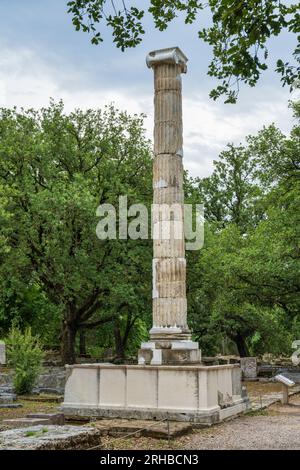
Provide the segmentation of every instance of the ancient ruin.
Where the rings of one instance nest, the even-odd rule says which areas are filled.
[[[181,74],[187,71],[187,57],[177,48],[170,48],[152,52],[147,57],[147,66],[153,69],[155,94],[154,101],[155,111],[154,120],[155,124],[154,131],[153,198],[152,222],[153,226],[153,324],[150,334],[150,342],[142,344],[139,356],[139,363],[163,364],[200,363],[200,352],[197,343],[191,341],[191,333],[187,324],[186,269],[184,227],[183,159],[182,114],[182,93]]]
[[[67,378],[64,402],[62,408],[66,415],[152,419],[168,418],[175,421],[187,421],[204,424],[218,422],[232,415],[243,412],[248,406],[248,397],[242,395],[241,384],[241,371],[238,364],[206,366],[201,364],[201,358],[198,343],[193,342],[187,321],[186,282],[186,268],[183,217],[183,163],[181,74],[187,70],[187,59],[179,48],[175,47],[151,52],[147,57],[147,65],[154,70],[155,94],[154,165],[153,186],[154,197],[153,224],[153,325],[150,331],[150,341],[141,345],[138,365],[88,364],[67,366]],[[176,232],[176,236],[169,235]]]

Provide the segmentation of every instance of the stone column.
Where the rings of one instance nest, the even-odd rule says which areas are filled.
[[[153,246],[153,325],[150,331],[150,342],[142,344],[142,348],[139,353],[139,362],[155,364],[200,362],[200,356],[197,343],[191,342],[191,335],[187,322],[186,281],[186,270],[184,228],[183,166],[182,162],[183,154],[182,123],[182,95],[181,74],[186,72],[187,58],[178,47],[150,52],[147,58],[147,65],[154,70],[154,83],[155,93],[154,104],[155,108],[154,145],[153,184],[153,208],[152,212]]]

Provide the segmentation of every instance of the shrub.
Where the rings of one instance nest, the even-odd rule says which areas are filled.
[[[19,327],[13,326],[10,330],[7,340],[7,352],[8,364],[15,369],[14,378],[14,388],[17,394],[23,394],[30,393],[36,381],[42,366],[43,352],[39,342],[39,338],[32,335],[31,328],[27,328],[23,333]]]

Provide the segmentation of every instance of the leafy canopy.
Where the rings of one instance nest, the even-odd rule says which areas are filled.
[[[299,238],[300,166],[299,155],[300,117],[298,102],[293,105],[295,122],[290,136],[285,136],[273,125],[265,128],[256,135],[247,138],[247,145],[235,147],[231,145],[220,156],[210,177],[196,180],[189,190],[191,198],[203,200],[206,208],[205,246],[194,259],[190,259],[188,277],[190,320],[203,349],[215,353],[220,351],[220,338],[228,338],[235,343],[241,355],[256,354],[267,351],[278,354],[291,352],[292,340],[299,338],[299,280],[300,258]]]
[[[163,32],[178,15],[184,15],[184,20],[187,25],[198,21],[200,13],[204,8],[210,10],[210,22],[208,26],[201,26],[198,34],[201,39],[212,47],[213,57],[208,69],[208,75],[221,81],[221,84],[211,91],[210,96],[215,100],[224,94],[227,102],[232,103],[236,102],[240,82],[246,83],[252,87],[256,85],[262,72],[268,68],[267,62],[268,52],[267,42],[269,38],[274,37],[285,31],[297,36],[297,44],[292,54],[292,62],[287,62],[279,57],[277,61],[276,70],[281,76],[282,85],[288,85],[291,90],[296,87],[300,72],[300,2],[272,0],[209,0],[205,2],[197,0],[150,0],[148,11],[152,16],[156,28]],[[76,30],[81,30],[92,35],[91,43],[96,44],[103,42],[103,36],[96,25],[104,23],[111,28],[114,42],[122,51],[140,44],[145,33],[143,21],[146,11],[132,4],[139,3],[128,0],[69,0],[68,5],[68,11],[72,16],[72,20]]]
[[[70,114],[65,114],[63,103],[59,102],[39,111],[32,110],[0,109],[0,199],[3,203],[1,215],[3,221],[0,236],[3,241],[0,251],[0,331],[6,332],[14,318],[18,318],[24,326],[29,324],[36,331],[40,331],[40,324],[48,325],[41,333],[45,342],[55,338],[56,342],[60,340],[68,361],[73,360],[76,334],[79,330],[87,330],[129,316],[131,327],[142,312],[150,310],[145,296],[150,294],[150,276],[140,283],[141,276],[151,267],[151,240],[99,240],[96,235],[96,227],[99,220],[96,216],[96,209],[100,204],[108,203],[118,208],[118,196],[126,194],[128,198],[128,206],[138,202],[151,203],[151,173],[152,157],[149,144],[144,135],[141,116],[131,116],[110,106],[102,110],[75,111]]]

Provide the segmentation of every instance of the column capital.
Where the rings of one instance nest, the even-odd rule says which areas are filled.
[[[147,55],[146,59],[146,63],[149,69],[155,67],[159,65],[168,64],[181,65],[181,73],[186,73],[187,69],[187,65],[188,59],[181,50],[177,47],[168,48],[152,51]]]

